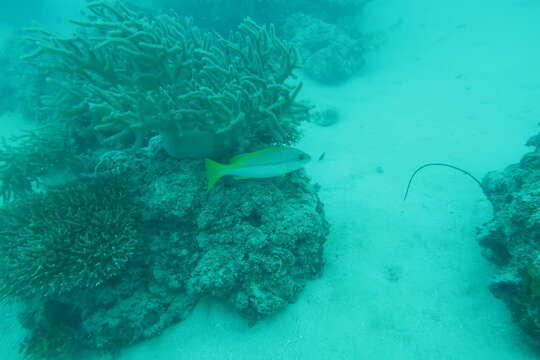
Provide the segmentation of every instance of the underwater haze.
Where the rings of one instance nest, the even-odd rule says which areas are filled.
[[[455,360],[470,359],[519,360],[540,358],[540,141],[538,137],[540,118],[540,2],[534,0],[448,1],[418,0],[177,0],[116,1],[20,0],[0,4],[0,61],[5,75],[0,80],[0,207],[0,350],[2,360],[35,359],[205,360],[374,359]],[[405,202],[403,196],[411,175],[420,166],[431,163],[451,164],[475,177],[445,166],[430,166],[417,172]]]

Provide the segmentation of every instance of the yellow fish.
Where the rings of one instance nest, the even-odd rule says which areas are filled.
[[[206,170],[208,181],[208,190],[212,189],[217,181],[224,176],[231,175],[238,179],[261,178],[265,178],[279,176],[302,168],[312,159],[309,155],[297,149],[284,146],[276,146],[249,153],[238,155],[232,158],[228,164],[222,164],[210,159],[205,159]]]

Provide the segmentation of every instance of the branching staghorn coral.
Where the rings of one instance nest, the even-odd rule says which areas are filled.
[[[295,102],[302,83],[288,84],[297,65],[297,52],[291,45],[277,38],[273,26],[262,27],[247,19],[227,38],[197,29],[190,20],[183,21],[173,14],[153,16],[136,12],[118,1],[96,1],[88,4],[87,21],[73,21],[80,28],[74,37],[61,38],[40,29],[27,29],[33,36],[28,39],[37,42],[38,48],[25,58],[47,61],[38,65],[50,73],[48,80],[58,90],[45,101],[51,110],[63,113],[65,118],[76,118],[89,123],[105,143],[140,144],[149,128],[163,134],[166,149],[173,155],[180,157],[197,157],[226,151],[236,147],[246,148],[271,144],[287,144],[296,141],[299,135],[298,123],[307,117],[308,108]],[[208,147],[200,151],[181,148],[194,146],[203,143]]]
[[[183,14],[187,14],[194,17],[201,25],[214,30],[225,32],[234,27],[246,16],[252,17],[257,21],[263,23],[273,22],[278,26],[285,21],[294,13],[301,13],[318,18],[324,21],[341,22],[347,17],[355,16],[358,12],[369,0],[242,0],[154,0],[152,5],[164,8],[172,8]]]
[[[31,192],[33,186],[40,184],[41,179],[55,172],[76,172],[85,170],[85,159],[81,154],[77,155],[75,139],[67,129],[50,126],[45,126],[14,137],[9,140],[4,139],[0,144],[0,193],[3,201],[6,202]]]
[[[121,272],[133,255],[139,242],[139,237],[136,228],[136,208],[130,197],[131,191],[128,182],[119,175],[110,175],[63,185],[44,194],[34,194],[3,206],[0,211],[0,298],[13,296],[21,298],[55,296],[78,289],[86,289],[95,288]]]

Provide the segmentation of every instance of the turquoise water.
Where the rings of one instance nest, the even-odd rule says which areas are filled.
[[[518,162],[530,150],[524,143],[538,131],[540,78],[538,41],[540,6],[536,1],[445,2],[389,0],[368,2],[356,8],[353,1],[290,2],[289,8],[279,1],[254,3],[238,1],[232,10],[218,1],[197,5],[187,1],[175,11],[194,15],[194,24],[226,34],[243,10],[257,22],[275,22],[278,37],[296,41],[306,66],[296,71],[303,84],[297,101],[314,105],[311,121],[301,123],[303,135],[293,146],[313,156],[304,173],[319,189],[318,196],[302,172],[275,178],[242,180],[225,179],[207,194],[202,159],[175,159],[161,149],[160,128],[149,128],[136,148],[137,131],[114,144],[102,142],[116,131],[88,135],[87,122],[100,121],[111,113],[90,110],[72,114],[63,106],[46,106],[41,97],[61,93],[51,82],[36,82],[35,63],[18,62],[18,56],[32,51],[31,45],[13,44],[19,30],[35,20],[44,28],[65,37],[79,29],[67,20],[79,18],[85,2],[22,1],[2,12],[0,51],[7,75],[2,86],[2,135],[8,137],[50,122],[75,124],[69,133],[76,147],[22,140],[13,153],[34,154],[25,143],[45,147],[48,157],[26,156],[11,170],[26,169],[29,160],[46,162],[46,168],[31,185],[49,211],[26,211],[33,224],[53,213],[59,214],[47,229],[68,227],[66,208],[89,220],[70,236],[86,232],[100,240],[88,250],[110,249],[111,239],[98,237],[99,233],[127,234],[138,241],[112,243],[129,261],[99,280],[104,284],[76,283],[60,294],[46,277],[44,288],[32,288],[35,278],[28,278],[29,288],[5,275],[2,280],[17,284],[2,306],[3,331],[0,340],[4,359],[21,359],[20,344],[34,331],[34,351],[38,359],[46,345],[36,339],[53,339],[50,330],[86,338],[73,341],[80,349],[59,351],[70,358],[108,359],[147,359],[533,359],[539,354],[506,305],[488,289],[500,268],[482,255],[486,251],[477,243],[477,229],[497,215],[480,188],[460,173],[441,167],[428,168],[416,178],[406,203],[401,200],[410,174],[426,162],[447,162],[468,170],[478,178]],[[225,149],[219,160],[267,146],[265,127],[242,146]],[[149,0],[136,9],[155,16],[172,4]],[[108,339],[134,339],[134,344],[114,343],[103,354],[88,349]],[[133,91],[143,81],[139,78],[111,90]],[[19,205],[32,194],[4,200],[4,207]],[[240,137],[249,135],[255,120],[232,135]],[[124,215],[109,222],[96,215],[108,212]],[[168,103],[144,114],[149,117],[172,106]],[[327,124],[323,120],[329,109],[338,115]],[[118,176],[126,173],[128,190],[124,191]],[[274,294],[278,300],[263,302],[261,294]],[[56,61],[53,56],[37,59],[41,65]],[[324,216],[317,211],[317,195],[324,205]],[[81,79],[67,74],[64,78],[81,85]],[[98,37],[103,34],[90,31],[79,36]],[[93,181],[106,176],[107,181],[96,187]],[[8,228],[21,239],[26,232]],[[126,78],[144,70],[131,68]],[[85,258],[92,272],[101,270]],[[105,314],[98,318],[90,304]],[[196,103],[201,111],[213,105]],[[55,263],[37,254],[43,264]],[[96,195],[78,199],[82,192]],[[117,313],[108,310],[123,303]],[[174,307],[182,316],[170,315]],[[157,96],[148,103],[162,103]],[[142,87],[150,94],[152,84]],[[130,195],[129,188],[143,193]],[[53,279],[63,279],[64,270]],[[22,311],[26,322],[17,318]]]

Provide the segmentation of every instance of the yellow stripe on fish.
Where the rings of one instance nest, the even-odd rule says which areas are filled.
[[[311,157],[307,154],[297,149],[284,146],[274,146],[272,147],[249,153],[241,154],[234,157],[230,160],[228,164],[222,164],[210,159],[205,159],[208,182],[208,190],[212,189],[217,181],[224,176],[231,175],[238,179],[261,178],[265,178],[279,176],[302,168],[310,161]]]

